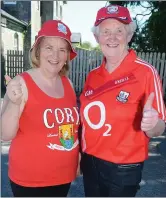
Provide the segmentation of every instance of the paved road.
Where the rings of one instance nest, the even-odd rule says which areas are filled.
[[[166,135],[165,135],[158,137],[151,140],[149,147],[149,158],[145,163],[143,174],[143,178],[141,182],[141,188],[137,194],[137,197],[166,197],[166,156],[161,154],[161,153],[166,152],[166,150],[161,152],[160,154],[158,147],[158,146],[161,142],[166,140]],[[2,189],[1,196],[4,197],[13,197],[10,187],[7,175],[8,161],[8,152],[10,144],[8,143],[2,143],[2,150],[1,157],[2,155],[1,167],[2,183],[1,181]],[[84,197],[84,194],[82,181],[82,177],[80,176],[73,182],[70,190],[68,196],[71,197]]]

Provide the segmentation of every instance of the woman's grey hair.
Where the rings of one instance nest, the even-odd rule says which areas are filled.
[[[127,29],[129,34],[133,35],[137,27],[136,22],[134,21],[130,23],[125,25],[125,26]],[[97,37],[99,33],[99,26],[93,26],[91,29],[91,30],[93,33],[93,35],[94,33]]]

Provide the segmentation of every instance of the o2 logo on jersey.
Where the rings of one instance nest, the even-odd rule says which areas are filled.
[[[87,123],[92,129],[96,130],[102,128],[103,126],[107,127],[107,129],[103,134],[103,136],[111,136],[110,130],[111,132],[112,126],[109,124],[105,123],[106,119],[106,109],[104,103],[103,103],[100,101],[95,101],[90,103],[84,108],[83,115],[84,113],[84,117]],[[97,106],[99,108],[100,112],[100,121],[96,124],[92,123],[89,117],[89,111],[93,106]]]
[[[128,101],[129,93],[124,91],[120,91],[119,96],[118,94],[117,99],[119,102],[126,103]]]

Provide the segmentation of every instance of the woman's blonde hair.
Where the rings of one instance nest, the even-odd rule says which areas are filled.
[[[35,68],[39,68],[40,66],[40,47],[41,43],[45,37],[41,37],[31,50],[30,49],[29,56],[29,60],[31,67]],[[67,41],[68,47],[67,46],[68,50],[68,57],[66,62],[59,73],[60,76],[68,75],[70,64],[69,65],[70,61],[70,54],[71,48],[69,44],[68,43]]]

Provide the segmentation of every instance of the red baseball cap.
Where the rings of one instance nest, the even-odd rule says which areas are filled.
[[[95,24],[93,25],[97,26],[104,20],[110,18],[114,18],[122,22],[123,23],[128,24],[133,21],[132,20],[130,16],[129,10],[125,7],[117,5],[110,5],[106,7],[104,7],[99,10],[98,11],[96,18]]]
[[[35,42],[31,49],[38,43],[39,39],[40,38],[45,36],[48,37],[58,37],[64,39],[69,43],[71,47],[70,56],[70,60],[74,59],[77,55],[77,54],[73,47],[72,48],[71,39],[71,32],[68,26],[61,21],[59,20],[49,20],[44,23],[43,24],[41,28],[36,37]]]

